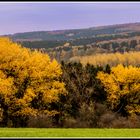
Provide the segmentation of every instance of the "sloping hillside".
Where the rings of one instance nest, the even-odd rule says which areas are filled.
[[[99,35],[114,34],[136,32],[140,32],[140,23],[127,23],[129,24],[125,24],[111,25],[105,26],[93,27],[85,29],[75,29],[65,30],[47,31],[39,31],[31,32],[19,33],[8,35],[9,36],[14,40],[17,41],[33,41],[52,40],[63,40],[67,41],[75,39],[84,38],[88,38],[95,37]]]

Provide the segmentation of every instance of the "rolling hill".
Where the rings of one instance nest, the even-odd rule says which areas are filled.
[[[106,26],[92,27],[84,29],[74,29],[64,30],[46,31],[36,31],[32,32],[18,33],[12,34],[7,36],[11,37],[13,40],[18,41],[52,41],[56,40],[63,41],[68,41],[83,38],[90,38],[95,37],[101,35],[119,34],[122,34],[136,32],[140,32],[140,24],[139,22],[137,23],[130,23],[122,24],[110,25]]]
[[[44,53],[48,53],[49,54],[51,58],[55,58],[59,61],[64,60],[68,61],[72,58],[76,56],[80,56],[78,57],[85,56],[94,55],[98,53],[114,53],[118,52],[122,53],[132,51],[140,51],[140,22],[136,22],[138,23],[132,23],[120,24],[104,26],[85,28],[87,29],[72,29],[66,30],[44,31],[39,31],[31,32],[19,33],[8,35],[3,35],[9,37],[14,41],[19,43],[23,45],[22,46],[33,49],[37,49]]]

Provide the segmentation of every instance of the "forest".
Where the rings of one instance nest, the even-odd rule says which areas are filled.
[[[134,51],[140,51],[140,22],[134,23],[120,24],[103,26],[86,28],[82,29],[57,30],[47,31],[38,31],[28,32],[18,33],[7,35],[4,36],[10,38],[16,43],[18,43],[27,48],[29,48],[33,50],[37,50],[43,53],[47,53],[50,57],[51,59],[55,58],[60,64],[62,60],[63,61],[67,62],[68,61],[74,57],[88,56],[97,54],[110,53],[114,53],[118,52],[122,53]]]
[[[0,39],[0,127],[18,127],[53,128],[140,128],[140,81],[139,52],[135,52],[111,54],[104,54],[102,59],[98,59],[94,58],[96,63],[92,64],[88,62],[83,64],[81,61],[68,61],[70,62],[63,61],[59,62],[56,60],[51,58],[47,53],[43,53],[39,51],[23,47],[21,44],[15,42],[8,38],[4,37]],[[114,58],[110,64],[108,58],[116,57],[121,59],[119,60]],[[131,61],[127,58],[133,56]],[[106,63],[103,61],[107,59]],[[97,62],[100,60],[100,63]],[[124,62],[128,61],[128,63]]]
[[[134,33],[120,34],[106,34],[98,35],[94,37],[82,38],[66,41],[58,40],[53,40],[45,41],[47,40],[37,41],[17,41],[17,43],[19,43],[28,48],[31,48],[32,50],[36,50],[49,54],[49,55],[51,58],[55,58],[58,62],[65,61],[69,61],[69,59],[73,59],[73,57],[89,56],[91,55],[107,53],[114,53],[118,52],[123,53],[133,51],[139,51],[140,49],[140,34],[137,34],[140,32],[132,32]]]

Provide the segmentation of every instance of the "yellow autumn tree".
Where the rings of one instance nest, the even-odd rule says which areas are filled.
[[[108,64],[111,66],[117,66],[118,64],[122,64],[127,66],[131,65],[136,66],[140,65],[140,58],[139,60],[140,52],[138,51],[134,52],[130,52],[120,53],[119,52],[115,53],[103,53],[101,54],[99,53],[87,56],[77,56],[70,58],[70,61],[74,62],[77,61],[81,62],[84,65],[88,64],[86,63],[92,64],[96,66],[98,65],[100,66],[104,66]]]
[[[64,82],[60,82],[60,78],[62,71],[59,64],[55,60],[51,61],[48,55],[36,51],[32,51],[29,49],[25,48],[18,44],[13,42],[7,38],[0,38],[0,117],[1,123],[6,126],[9,121],[13,123],[15,119],[15,123],[19,119],[26,119],[30,116],[34,115],[34,116],[41,112],[53,115],[58,112],[49,108],[50,103],[59,101],[59,94],[66,94]]]
[[[111,73],[109,74],[103,72],[99,72],[97,76],[98,80],[99,78],[104,87],[107,93],[107,100],[113,110],[115,110],[119,112],[131,115],[138,114],[140,113],[140,68],[133,66],[124,67],[124,66],[120,64],[120,65],[111,68]]]

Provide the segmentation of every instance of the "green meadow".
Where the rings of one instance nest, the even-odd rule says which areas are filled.
[[[92,137],[90,138],[99,137],[128,137],[135,137],[140,138],[140,129],[102,129],[78,128],[44,128],[0,128],[0,137],[39,137],[52,138],[56,137],[60,138],[73,137],[81,137],[79,138],[86,137]]]

